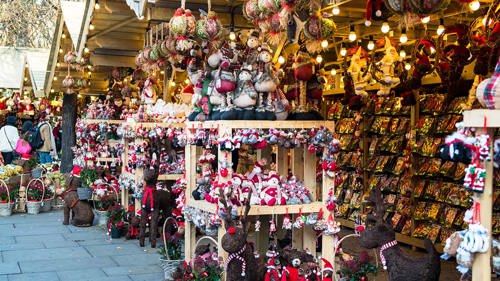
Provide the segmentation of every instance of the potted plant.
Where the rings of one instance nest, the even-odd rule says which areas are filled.
[[[0,216],[10,216],[12,213],[14,202],[15,193],[11,191],[9,185],[8,187],[2,179],[0,187]]]
[[[95,211],[99,215],[99,219],[98,224],[101,225],[105,225],[107,221],[108,213],[110,207],[114,205],[119,199],[119,190],[118,192],[119,187],[108,184],[101,180],[97,180],[92,186],[93,190],[93,200]]]
[[[33,178],[28,184],[26,188],[27,204],[27,213],[30,214],[37,214],[41,211],[40,210],[45,194],[45,188],[43,182],[38,178]]]
[[[77,192],[80,200],[88,200],[90,199],[92,195],[92,191],[91,184],[93,184],[97,177],[97,174],[94,169],[90,168],[84,168],[80,173],[80,177],[81,187],[77,188]]]
[[[379,269],[378,267],[370,263],[371,258],[366,251],[361,251],[358,256],[348,260],[340,261],[340,271],[342,279],[340,280],[351,281],[368,281],[367,277],[369,273],[370,274],[377,273]]]
[[[121,230],[123,227],[124,223],[124,219],[126,215],[126,213],[121,204],[117,202],[116,201],[114,205],[109,208],[108,221],[107,225],[108,227],[108,235],[110,235],[112,239],[113,238],[120,238],[121,236]]]

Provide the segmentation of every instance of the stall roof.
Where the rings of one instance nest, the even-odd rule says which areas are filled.
[[[24,76],[25,56],[21,49],[10,47],[5,47],[1,46],[0,49],[0,88],[20,89],[22,85]]]

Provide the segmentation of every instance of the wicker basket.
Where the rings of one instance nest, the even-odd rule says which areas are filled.
[[[52,208],[52,204],[53,198],[49,198],[47,199],[43,199],[40,210],[40,212],[49,212]]]
[[[39,213],[42,206],[44,195],[45,197],[45,187],[42,180],[39,178],[33,178],[27,185],[26,190],[26,194],[28,194],[28,192],[33,183],[39,181],[42,185],[42,195],[40,200],[35,200],[27,201],[27,213],[30,214],[35,214],[35,215]]]
[[[107,211],[95,210],[95,211],[98,216],[98,225],[102,225],[106,226],[107,224],[109,212]]]
[[[6,190],[7,194],[8,201],[5,203],[0,203],[0,216],[9,216],[12,214],[12,210],[14,205],[14,202],[11,202],[9,188],[3,180],[0,180],[0,185],[3,185]]]
[[[159,257],[160,265],[164,271],[164,276],[165,280],[169,280],[171,279],[171,275],[175,272],[177,267],[180,266],[184,259],[183,255],[181,255],[181,258],[177,260],[171,260],[169,256],[168,251],[166,244],[165,230],[166,226],[169,221],[173,221],[176,226],[178,227],[177,221],[172,217],[168,217],[165,221],[163,225],[162,232],[162,237],[164,245],[166,257]]]

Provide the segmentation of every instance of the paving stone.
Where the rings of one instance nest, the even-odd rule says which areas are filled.
[[[13,235],[36,235],[55,234],[59,234],[70,233],[69,229],[64,226],[49,226],[33,225],[29,224],[31,225],[25,225],[22,227],[16,226],[12,232]]]
[[[74,241],[75,240],[91,240],[99,238],[106,239],[107,237],[107,235],[101,231],[93,233],[94,232],[85,232],[75,233],[67,232],[69,233],[64,233],[63,236],[64,237],[68,240]]]
[[[16,241],[14,237],[15,236],[0,236],[0,245],[7,244],[12,244],[16,243]],[[1,225],[0,227],[1,229]]]
[[[126,276],[114,276],[110,277],[106,277],[96,278],[89,279],[89,281],[128,281],[133,280]],[[162,281],[162,279],[158,280],[161,281]],[[156,281],[158,281],[157,279]]]
[[[159,264],[159,254],[144,254],[140,255],[129,255],[115,256],[111,258],[116,261],[118,265],[122,266],[137,265],[146,265]]]
[[[92,256],[110,256],[121,255],[138,254],[142,254],[143,252],[140,248],[134,245],[130,244],[114,244],[109,245],[102,245],[88,246],[84,246],[87,250]]]
[[[34,235],[19,235],[15,237],[15,241],[17,241],[17,243],[27,243],[35,241],[66,241],[66,237],[65,239],[61,234],[54,233],[54,234]]]
[[[120,245],[128,243],[131,243],[124,240],[120,239],[100,238],[99,239],[95,239],[77,240],[73,240],[76,242],[80,245],[82,246],[97,245],[111,245],[109,244],[116,245]]]
[[[165,279],[164,277],[164,273],[162,272],[160,273],[153,273],[145,274],[129,275],[130,278],[135,281],[160,281]]]
[[[117,263],[109,257],[94,257],[90,258],[83,258],[61,259],[55,259],[36,261],[30,261],[18,262],[22,272],[43,272],[48,270],[55,271],[66,271],[71,268],[85,269],[89,269],[103,267],[113,267],[117,266]]]
[[[8,278],[9,281],[35,281],[33,280],[40,281],[58,281],[60,280],[55,272],[40,272],[38,273],[34,273],[24,274],[26,273],[21,274],[17,274],[9,275]]]
[[[143,266],[127,266],[107,267],[102,269],[108,276],[121,275],[135,274],[139,274],[152,273],[159,272],[163,273],[163,269],[160,266],[156,265],[147,265]]]
[[[0,275],[13,274],[19,273],[21,272],[19,266],[17,262],[12,262],[8,263],[4,262],[6,263],[0,263]]]
[[[32,241],[34,242],[18,243],[0,244],[0,251],[11,251],[18,250],[37,249],[41,249],[45,248],[44,244],[42,242],[36,241]]]
[[[8,279],[7,275],[0,275],[0,281],[8,281]]]
[[[44,244],[46,248],[58,248],[75,247],[79,247],[79,244],[73,241],[63,240],[65,241],[51,240],[41,242]]]
[[[85,269],[66,271],[58,271],[57,273],[61,281],[73,281],[94,280],[97,278],[103,277],[107,277],[105,273],[99,268],[93,268],[91,269]]]
[[[7,251],[3,252],[3,258],[5,262],[24,261],[33,261],[51,259],[58,258],[63,259],[69,259],[91,257],[86,250],[82,248],[73,248],[65,248],[45,249],[25,250],[11,251]]]

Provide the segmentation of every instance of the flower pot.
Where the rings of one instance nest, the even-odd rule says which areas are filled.
[[[98,225],[105,225],[107,224],[109,212],[107,211],[96,210],[96,214],[98,215]]]
[[[91,198],[92,194],[92,188],[86,187],[79,187],[81,188],[77,188],[77,193],[80,200],[89,200]]]
[[[10,216],[12,213],[13,205],[15,204],[11,203],[7,202],[8,203],[0,203],[0,216]]]
[[[50,198],[49,199],[45,199],[43,200],[41,205],[40,212],[47,212],[51,210],[52,206],[52,200],[54,199]]]
[[[110,235],[112,239],[113,238],[118,239],[116,238],[121,238],[120,228],[116,227],[111,227]]]
[[[159,258],[160,262],[160,266],[164,271],[164,276],[165,280],[171,280],[172,274],[173,273],[175,272],[177,267],[184,261],[182,260],[169,260],[165,257],[161,257]]]
[[[40,201],[28,201],[27,204],[27,213],[30,214],[35,214],[33,215],[39,214],[42,202]]]

